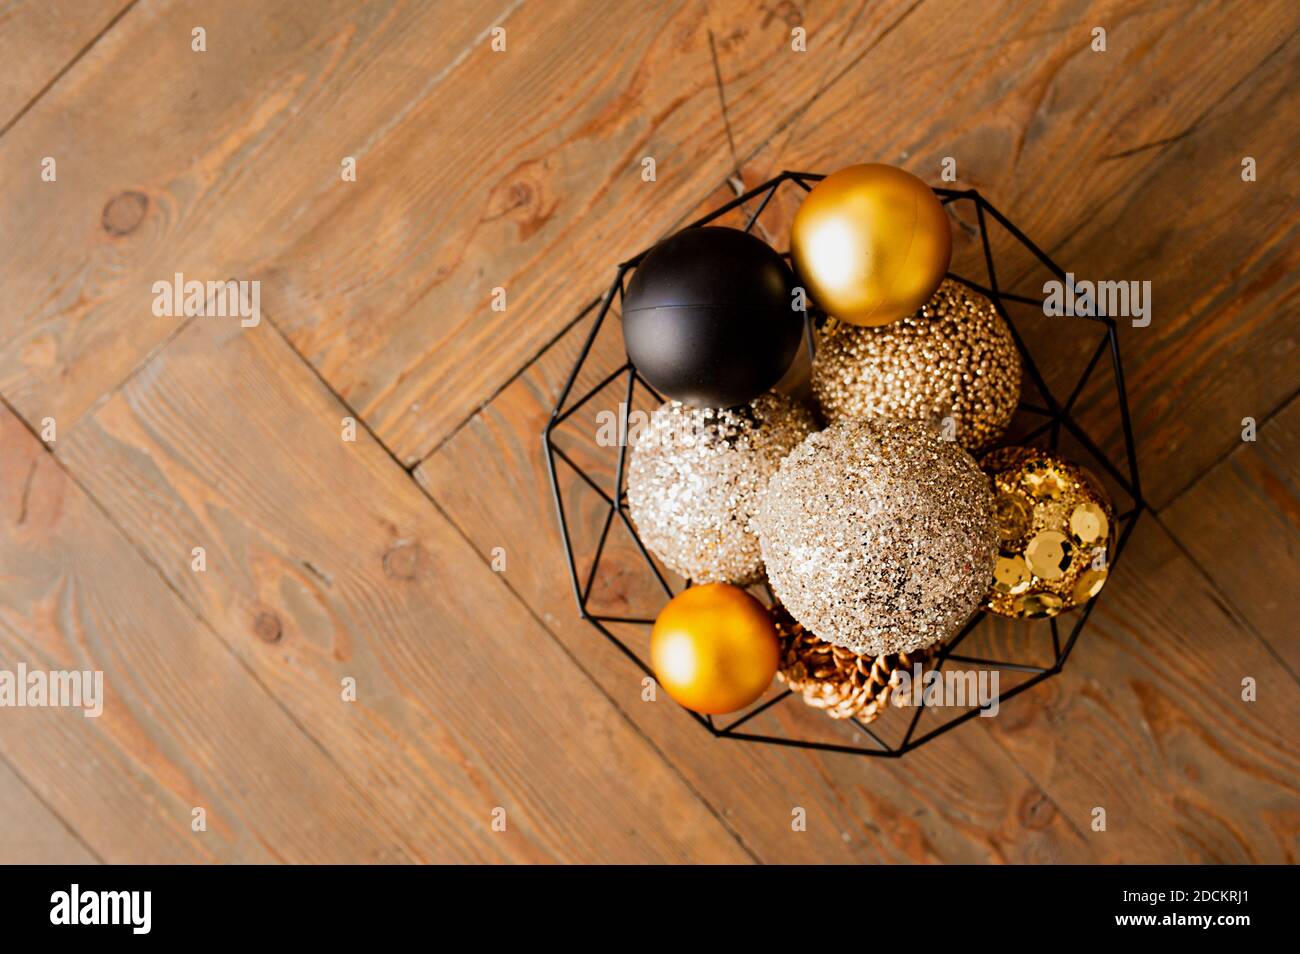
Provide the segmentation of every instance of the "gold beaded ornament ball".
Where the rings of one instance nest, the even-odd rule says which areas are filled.
[[[746,585],[760,581],[763,574],[761,551],[752,520],[771,477],[786,454],[816,428],[812,413],[799,402],[776,392],[767,392],[742,407],[727,409],[698,408],[671,401],[657,408],[633,443],[628,469],[628,496],[630,515],[643,543],[673,571],[697,583],[724,582]]]
[[[805,439],[783,462],[771,480],[757,519],[766,571],[774,595],[797,621],[822,639],[865,656],[910,652],[952,636],[984,599],[993,568],[996,539],[990,483],[967,452],[922,422],[881,419],[870,421],[843,420]]]
[[[987,297],[947,278],[922,310],[884,327],[859,327],[841,324],[822,336],[812,368],[812,391],[828,423],[844,418],[894,417],[928,421],[972,452],[995,441],[1006,429],[1020,400],[1021,360],[1010,330]]]
[[[986,606],[992,613],[1011,618],[1047,618],[1081,605],[1099,593],[1107,578],[1110,558],[1114,551],[1116,528],[1113,505],[1098,481],[1081,466],[1045,451],[1030,447],[1009,447],[996,450],[985,456],[980,465],[993,477],[998,550]]]

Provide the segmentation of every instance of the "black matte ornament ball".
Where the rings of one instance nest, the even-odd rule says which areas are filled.
[[[638,265],[627,288],[623,310],[623,328],[627,353],[642,376],[664,396],[693,406],[723,408],[745,404],[772,387],[790,367],[801,341],[804,314],[792,308],[796,277],[779,254],[760,239],[739,230],[722,227],[696,227],[679,232],[653,247]]]

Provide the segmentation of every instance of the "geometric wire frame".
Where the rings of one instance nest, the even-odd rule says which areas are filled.
[[[951,272],[946,276],[988,297],[1011,331],[1023,365],[1045,403],[1021,400],[1017,410],[1043,419],[1039,425],[1014,440],[1015,444],[1038,444],[1056,452],[1063,430],[1087,450],[1131,501],[1116,518],[1120,528],[1110,567],[1112,572],[1144,507],[1114,317],[1106,315],[1079,316],[1104,327],[1105,332],[1065,401],[1058,401],[1049,389],[1006,306],[1008,302],[1042,307],[1042,299],[1000,291],[986,224],[991,217],[1064,284],[1072,279],[976,190],[933,189],[943,204],[969,202],[974,206],[988,279],[987,287]],[[566,404],[616,296],[621,304],[627,277],[644,255],[644,251],[620,265],[609,289],[583,312],[599,307],[593,326],[559,396],[543,435],[548,472],[563,540],[568,571],[579,613],[651,679],[655,675],[640,654],[609,628],[614,624],[638,624],[648,629],[654,619],[600,615],[590,611],[588,604],[614,520],[621,522],[667,598],[674,592],[640,539],[628,513],[625,482],[626,440],[618,440],[615,492],[602,487],[555,442],[555,430],[606,387],[626,377],[620,434],[624,434],[636,386],[659,401],[663,400],[627,359],[585,394]],[[981,709],[971,707],[918,735],[918,727],[927,708],[923,701],[914,708],[901,739],[891,743],[858,719],[847,720],[866,738],[863,744],[839,743],[741,730],[750,721],[797,694],[787,688],[721,726],[714,718],[683,709],[715,737],[879,757],[899,757],[976,716]],[[948,662],[1025,674],[1029,677],[998,696],[1000,705],[1061,671],[1104,589],[1068,617],[1074,620],[1067,635],[1057,626],[1063,615],[1049,618],[1052,659],[1048,665],[963,655],[956,651],[987,615],[981,608],[940,650],[934,667],[941,672]],[[1128,468],[1124,473],[1100,449],[1071,415],[1076,403],[1104,355],[1108,353],[1112,365]],[[579,572],[556,463],[562,463],[603,500],[608,509],[585,575]],[[784,182],[806,191],[823,175],[785,171],[686,227],[703,226],[761,196],[757,209],[750,216],[744,231],[752,230]],[[811,357],[814,327],[826,319],[814,310],[806,314],[808,344]]]

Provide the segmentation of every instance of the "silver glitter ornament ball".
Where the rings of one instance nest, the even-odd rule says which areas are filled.
[[[922,422],[886,420],[838,422],[804,440],[784,461],[771,481],[757,520],[768,579],[775,595],[797,621],[820,638],[860,654],[875,655],[913,651],[954,635],[984,598],[996,554],[996,531],[990,482],[967,452]]]
[[[761,580],[763,571],[759,542],[752,521],[770,479],[786,454],[815,429],[812,413],[801,404],[781,394],[769,391],[742,407],[727,409],[696,408],[677,402],[666,402],[652,414],[648,423],[634,439],[629,462],[627,490],[630,514],[642,542],[675,572],[697,583],[724,582],[746,585]]]
[[[987,445],[1002,434],[1017,408],[1020,393],[1021,363],[1011,332],[988,298],[946,278],[929,302],[915,314],[881,327],[837,326],[821,338],[814,363],[811,381],[814,395],[828,423],[845,418],[900,418],[929,421],[971,451]]]

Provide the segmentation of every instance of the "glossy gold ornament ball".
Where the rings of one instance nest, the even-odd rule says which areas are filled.
[[[901,169],[880,163],[850,166],[823,179],[804,199],[792,223],[791,250],[797,274],[815,302],[831,316],[854,325],[881,326],[912,314],[926,304],[943,279],[951,260],[952,238],[947,213],[931,189],[922,180]]]
[[[980,462],[992,479],[995,493],[994,506],[998,537],[998,551],[986,607],[994,613],[1011,618],[1047,618],[1081,605],[1096,595],[1104,585],[1115,544],[1116,529],[1113,505],[1099,482],[1082,467],[1049,452],[1030,447],[1010,447],[993,451]]]
[[[677,595],[660,612],[651,631],[650,662],[657,679],[672,698],[685,707],[701,714],[721,714],[739,710],[760,698],[772,682],[778,667],[780,651],[777,630],[766,606],[743,589],[723,582],[688,588]]]

